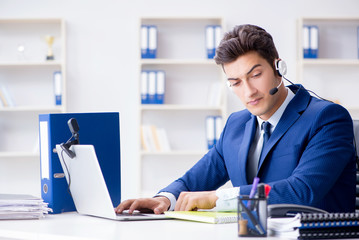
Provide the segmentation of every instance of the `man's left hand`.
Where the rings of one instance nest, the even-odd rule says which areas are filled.
[[[211,209],[215,207],[216,206],[216,202],[218,198],[216,195],[216,191],[202,191],[200,192],[181,192],[181,193],[178,199],[175,207],[175,211],[188,211],[200,209]]]

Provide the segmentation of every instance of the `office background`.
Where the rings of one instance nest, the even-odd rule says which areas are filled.
[[[140,195],[138,187],[141,174],[138,170],[138,136],[140,131],[138,90],[139,86],[139,18],[144,17],[174,17],[206,17],[211,16],[222,17],[225,21],[225,26],[227,30],[238,24],[250,23],[261,26],[272,34],[281,58],[287,61],[288,69],[288,78],[296,82],[296,61],[297,53],[296,24],[298,19],[302,17],[359,17],[359,0],[295,0],[291,1],[279,0],[224,0],[220,1],[206,0],[195,1],[135,0],[130,1],[120,0],[105,0],[101,1],[78,0],[74,1],[68,0],[59,1],[51,0],[0,0],[0,18],[62,18],[66,21],[67,35],[66,57],[67,65],[67,112],[89,112],[112,111],[120,112],[121,123],[122,193],[123,198],[135,197]],[[31,181],[39,186],[39,190],[28,189],[23,191],[39,195],[40,190],[39,163],[32,164],[25,168],[21,167],[29,165],[23,160],[17,160],[14,166],[19,166],[16,171],[12,170],[22,181]],[[237,98],[228,93],[228,113],[243,108]],[[147,171],[162,172],[166,175],[166,169],[175,168],[181,163],[171,162],[160,170],[154,168]],[[13,182],[1,177],[0,192],[6,192]],[[0,165],[0,175],[6,176],[10,173],[5,166],[8,162],[2,161]],[[174,180],[179,175],[167,177]],[[12,190],[19,193],[19,187]],[[27,175],[28,179],[20,178]],[[338,85],[342,84],[338,79]],[[15,183],[21,186],[21,182]]]

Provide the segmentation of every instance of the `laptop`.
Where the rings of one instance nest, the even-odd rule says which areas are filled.
[[[136,212],[132,214],[116,214],[103,176],[98,161],[95,150],[93,145],[74,145],[70,147],[70,150],[74,152],[76,156],[71,159],[62,148],[60,145],[56,145],[56,149],[68,184],[70,185],[70,190],[77,212],[80,214],[122,221],[141,220],[149,220],[170,219],[163,214],[151,214]]]

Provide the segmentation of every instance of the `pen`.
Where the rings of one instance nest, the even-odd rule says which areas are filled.
[[[257,212],[258,210],[258,215],[259,221],[264,230],[268,229],[267,228],[267,205],[266,192],[265,187],[270,185],[264,184],[259,184],[258,187],[258,207]]]
[[[264,232],[258,222],[253,215],[251,211],[249,211],[249,210],[241,201],[242,208],[246,213],[250,219],[250,220],[255,227],[258,231],[260,234],[264,234]]]
[[[268,197],[269,193],[271,189],[271,186],[267,184],[265,184],[265,197]]]
[[[252,187],[249,195],[249,199],[247,203],[247,207],[249,207],[250,208],[252,200],[255,195],[257,189],[257,185],[258,185],[260,179],[257,177],[255,177],[253,181]]]
[[[258,185],[260,179],[257,177],[255,177],[253,181],[252,187],[249,195],[249,198],[253,198],[255,194],[257,189],[257,185]]]

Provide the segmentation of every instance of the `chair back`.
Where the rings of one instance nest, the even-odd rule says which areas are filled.
[[[354,141],[356,153],[356,170],[357,168],[356,177],[356,212],[359,212],[359,154],[359,120],[353,120],[354,136]]]

